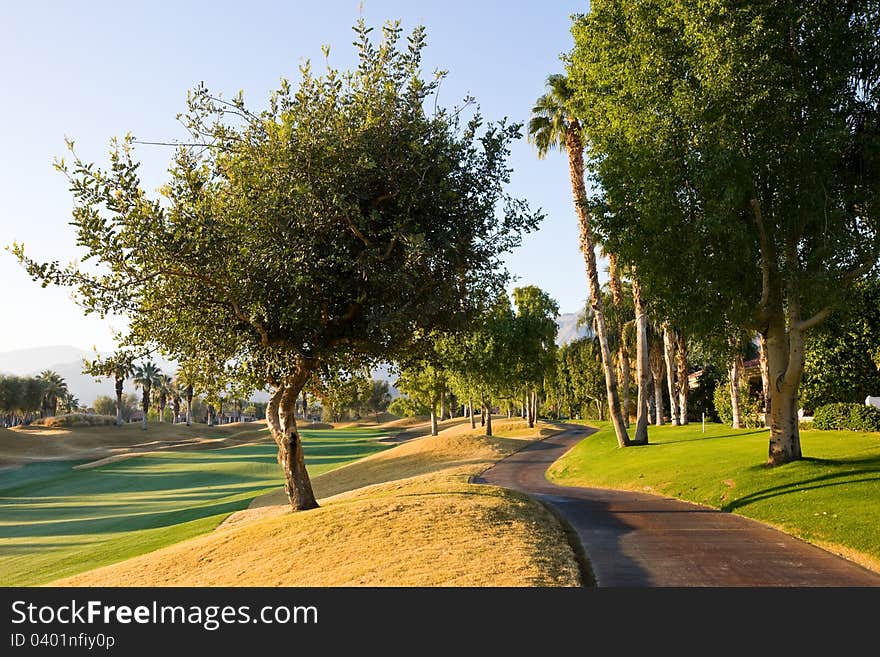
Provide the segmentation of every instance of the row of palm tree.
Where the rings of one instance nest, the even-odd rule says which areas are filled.
[[[535,144],[539,158],[544,158],[551,150],[565,151],[569,162],[569,175],[580,232],[580,247],[585,260],[590,298],[589,313],[599,345],[606,387],[609,414],[620,447],[648,443],[649,397],[654,396],[655,422],[662,422],[662,381],[665,375],[669,388],[672,422],[687,424],[687,353],[684,338],[661,319],[655,323],[654,340],[650,339],[650,325],[646,306],[635,270],[627,272],[633,299],[636,346],[636,378],[638,383],[637,422],[634,437],[628,436],[629,408],[630,351],[628,342],[621,333],[623,326],[610,324],[606,318],[606,302],[599,282],[595,238],[592,226],[585,181],[584,140],[581,123],[571,110],[573,95],[566,75],[557,74],[547,77],[547,92],[538,98],[532,110],[528,128],[529,140]],[[615,254],[604,249],[609,261],[611,306],[620,317],[623,305],[621,274]],[[623,389],[624,401],[620,402],[618,387]],[[649,394],[651,383],[655,389]]]
[[[116,388],[119,413],[116,421],[121,425],[122,386],[127,375],[131,375],[136,387],[142,390],[143,429],[147,429],[147,418],[151,405],[151,401],[155,402],[159,423],[164,422],[165,410],[170,400],[172,407],[172,423],[176,423],[180,417],[181,402],[186,401],[186,413],[185,422],[189,427],[192,423],[192,403],[194,395],[194,386],[179,373],[175,379],[166,374],[151,360],[128,368],[117,368],[114,373],[116,377]]]

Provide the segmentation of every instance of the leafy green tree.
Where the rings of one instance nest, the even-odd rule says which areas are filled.
[[[850,402],[863,403],[867,396],[880,396],[880,369],[874,361],[873,356],[880,348],[880,278],[872,277],[854,286],[847,295],[843,311],[832,316],[810,336],[806,343],[805,359],[806,363],[801,395],[802,406],[810,412],[826,404]]]
[[[532,110],[528,129],[530,138],[536,145],[539,157],[543,157],[553,149],[566,150],[569,162],[569,174],[580,231],[580,247],[586,262],[590,296],[590,303],[595,322],[597,335],[600,343],[608,398],[609,413],[620,447],[626,446],[630,443],[626,428],[626,423],[621,413],[605,321],[603,300],[598,275],[595,250],[595,240],[589,209],[585,182],[584,145],[580,120],[573,114],[572,89],[566,76],[555,74],[547,78],[548,92],[539,98]]]
[[[554,365],[558,327],[555,320],[559,313],[559,304],[537,286],[516,287],[513,291],[513,296],[516,307],[514,344],[512,350],[518,361],[515,372],[511,372],[527,390],[527,418],[529,427],[533,427],[538,411],[538,389],[542,383],[546,374]]]
[[[801,458],[797,411],[798,392],[804,369],[805,336],[833,312],[841,292],[876,265],[880,251],[880,185],[880,129],[876,118],[880,89],[880,51],[875,47],[880,20],[875,4],[867,0],[844,3],[789,2],[785,3],[665,0],[649,3],[626,0],[596,0],[574,26],[575,46],[568,65],[576,115],[586,130],[590,168],[601,190],[594,211],[599,232],[624,262],[636,265],[648,299],[661,301],[675,320],[690,317],[695,333],[709,333],[712,319],[754,330],[765,336],[770,387],[769,463],[775,465]]]
[[[143,415],[142,426],[143,430],[147,430],[147,420],[150,408],[151,398],[151,392],[154,386],[158,384],[159,378],[162,374],[158,366],[153,362],[149,360],[134,367],[133,378],[136,387],[141,388],[142,392],[142,407]]]
[[[426,409],[430,417],[431,427],[431,435],[438,436],[438,406],[440,402],[441,395],[448,385],[446,371],[429,360],[416,360],[401,368],[400,374],[395,384],[397,388],[411,400],[413,409]]]
[[[349,414],[357,420],[364,409],[372,390],[372,381],[366,369],[357,369],[352,371],[326,370],[315,384],[314,389],[322,404],[325,421],[340,422]]]
[[[542,217],[507,194],[509,145],[521,136],[520,124],[489,123],[463,106],[450,111],[433,102],[444,73],[425,80],[421,72],[426,30],[417,27],[402,44],[400,24],[386,24],[377,44],[362,20],[354,30],[358,65],[348,72],[329,68],[320,76],[305,62],[296,87],[284,79],[263,110],[251,109],[240,95],[226,100],[199,86],[192,94],[182,119],[195,138],[177,150],[161,200],[150,198],[139,181],[131,136],[113,146],[109,171],[79,160],[58,165],[69,176],[75,200],[73,226],[90,259],[90,269],[30,261],[19,244],[12,248],[36,280],[72,286],[88,311],[127,314],[130,328],[122,347],[152,345],[180,364],[223,363],[223,376],[273,390],[266,420],[277,444],[291,506],[299,510],[317,507],[295,422],[295,404],[304,385],[320,367],[351,368],[373,359],[393,360],[409,352],[415,329],[451,328],[465,323],[507,282],[501,259]]]
[[[379,423],[380,415],[387,410],[392,400],[388,381],[372,379],[371,384],[370,395],[366,402],[366,409],[375,415],[377,424]]]
[[[117,412],[118,408],[117,402],[114,398],[104,395],[99,395],[93,402],[92,407],[96,414],[103,415],[117,415],[117,423],[119,419],[119,416]]]

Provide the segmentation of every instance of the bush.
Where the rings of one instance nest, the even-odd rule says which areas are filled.
[[[740,407],[742,428],[759,428],[764,426],[763,415],[763,410],[758,399],[750,396],[748,386],[740,385]],[[720,422],[733,426],[733,416],[729,385],[729,380],[725,378],[718,382],[713,394],[714,407]]]
[[[56,428],[73,428],[114,425],[116,422],[116,416],[73,413],[35,420],[32,424],[38,426],[42,426]]]
[[[824,430],[847,430],[873,432],[880,432],[880,409],[856,403],[834,403],[821,406],[814,411],[813,428]]]

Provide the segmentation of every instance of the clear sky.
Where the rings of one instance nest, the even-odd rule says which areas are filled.
[[[321,64],[321,45],[331,45],[331,65],[346,69],[354,60],[352,26],[360,14],[358,0],[308,0],[228,2],[53,2],[30,0],[0,3],[0,80],[5,101],[0,106],[0,246],[22,241],[33,258],[68,262],[79,256],[69,222],[71,199],[65,179],[52,168],[53,157],[65,155],[64,136],[75,139],[80,156],[105,165],[109,138],[130,132],[142,140],[165,140],[183,136],[174,116],[183,109],[187,91],[203,80],[211,90],[231,95],[242,89],[251,105],[260,107],[283,75],[295,81],[299,63],[305,58]],[[469,94],[475,96],[486,118],[526,121],[531,104],[543,91],[546,75],[561,70],[560,54],[571,49],[571,15],[588,10],[587,1],[561,0],[545,3],[492,0],[365,0],[362,13],[369,24],[378,26],[388,19],[401,19],[405,31],[422,22],[428,30],[426,69],[444,68],[450,72],[440,91],[440,103],[450,107]],[[557,299],[563,312],[575,312],[583,306],[587,290],[565,159],[557,153],[540,162],[525,138],[513,148],[511,193],[546,211],[547,219],[506,262],[521,284],[537,284]],[[84,316],[65,289],[41,287],[29,279],[10,253],[0,251],[0,351],[57,344],[111,350],[111,322]],[[148,190],[163,183],[170,149],[140,145],[136,152]]]

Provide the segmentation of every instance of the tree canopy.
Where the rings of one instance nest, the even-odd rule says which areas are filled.
[[[193,139],[177,148],[161,198],[151,198],[140,182],[132,135],[113,143],[108,170],[77,158],[57,165],[68,176],[75,203],[72,224],[91,267],[28,260],[20,244],[13,249],[35,279],[72,287],[87,312],[127,314],[130,328],[122,347],[151,346],[192,369],[201,362],[221,371],[225,380],[245,380],[257,387],[272,386],[276,394],[267,418],[282,452],[300,454],[291,405],[309,376],[321,365],[353,364],[374,358],[391,359],[409,349],[417,330],[456,327],[478,312],[507,279],[499,258],[542,218],[507,193],[509,144],[520,136],[520,124],[485,123],[470,101],[450,110],[432,101],[444,72],[425,78],[421,70],[426,31],[419,26],[404,40],[400,24],[386,24],[377,43],[362,19],[355,28],[358,63],[354,70],[314,72],[310,63],[301,65],[298,85],[283,79],[264,109],[252,109],[240,95],[227,99],[200,85],[191,93],[182,119]],[[306,484],[296,507],[315,505]],[[307,482],[304,465],[293,480]]]

